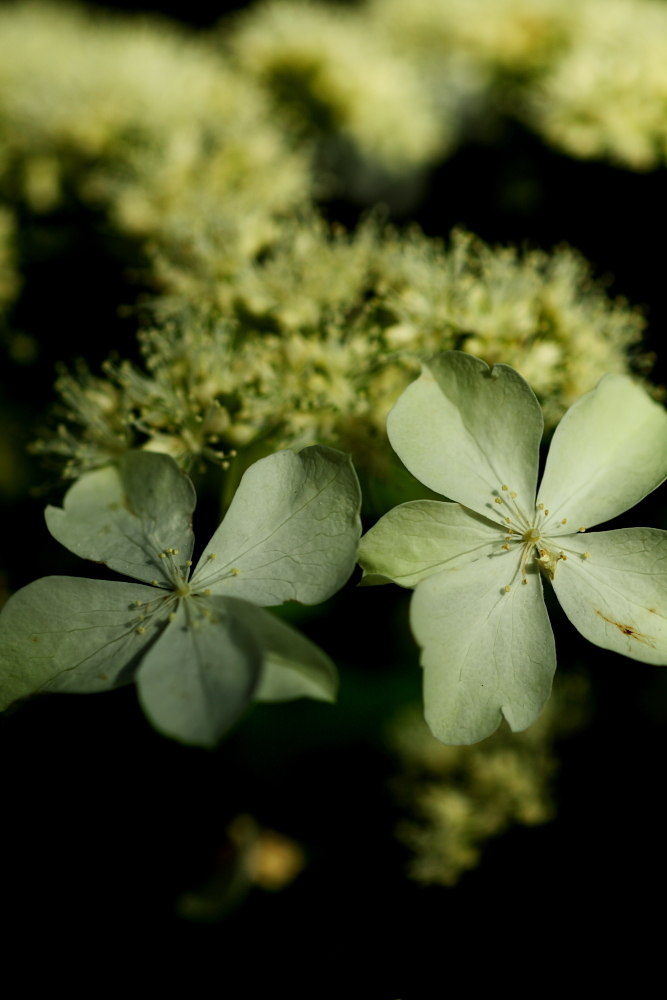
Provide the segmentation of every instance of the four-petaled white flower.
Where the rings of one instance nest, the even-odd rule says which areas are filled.
[[[588,528],[622,514],[667,478],[667,413],[627,376],[607,375],[566,413],[555,432],[537,497],[538,457],[543,424],[540,406],[525,380],[507,365],[492,366],[463,352],[445,352],[425,365],[422,375],[404,391],[387,418],[390,443],[409,470],[429,488],[458,502],[420,501],[403,504],[390,511],[361,539],[360,560],[367,584],[393,581],[416,590],[411,603],[411,627],[423,654],[425,715],[434,735],[447,744],[472,743],[491,735],[504,716],[516,732],[535,721],[549,695],[556,663],[554,641],[543,598],[541,576],[548,577],[568,618],[589,641],[646,663],[667,664],[667,532],[643,527],[587,533]]]
[[[0,614],[0,709],[35,692],[93,693],[136,681],[143,710],[159,731],[188,743],[212,747],[252,700],[279,701],[303,696],[332,701],[337,691],[336,667],[316,645],[262,608],[292,600],[316,605],[341,587],[354,568],[360,531],[360,490],[349,457],[334,449],[311,446],[298,453],[283,451],[256,462],[245,472],[228,512],[192,572],[194,487],[170,456],[129,451],[118,464],[84,475],[66,494],[63,508],[46,508],[47,526],[54,537],[72,551],[149,585],[66,577],[46,577],[28,585],[11,597]]]

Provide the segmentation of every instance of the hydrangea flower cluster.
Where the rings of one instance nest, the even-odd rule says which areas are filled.
[[[595,385],[601,371],[624,373],[628,370],[627,351],[638,341],[645,319],[624,303],[614,302],[591,280],[588,264],[571,249],[520,254],[513,248],[491,248],[468,233],[455,231],[447,248],[415,231],[403,237],[370,222],[352,236],[340,230],[330,232],[317,218],[288,227],[270,254],[238,275],[235,302],[227,300],[229,289],[215,288],[201,292],[221,296],[199,309],[185,308],[141,334],[147,373],[125,363],[107,366],[108,382],[87,374],[61,376],[58,386],[69,416],[54,436],[42,439],[38,450],[65,458],[67,476],[74,477],[117,456],[119,448],[141,444],[171,454],[186,470],[196,461],[228,462],[230,453],[263,441],[271,447],[303,447],[319,440],[352,451],[356,463],[380,472],[386,449],[384,430],[387,412],[419,370],[421,361],[441,349],[459,346],[491,363],[503,360],[517,368],[535,389],[550,429],[570,404]]]
[[[263,3],[237,19],[227,43],[235,61],[268,93],[289,129],[325,146],[320,155],[335,157],[335,145],[343,146],[340,152],[354,150],[360,158],[389,173],[400,174],[438,159],[448,146],[447,126],[415,63],[399,53],[363,10],[300,0],[275,0]]]
[[[359,533],[360,490],[348,457],[332,449],[313,447],[296,454],[285,450],[256,463],[246,472],[226,516],[192,569],[194,539],[191,522],[196,497],[190,480],[169,456],[129,451],[118,464],[84,475],[67,493],[63,508],[47,507],[46,522],[52,535],[73,552],[142,582],[120,582],[49,576],[28,585],[11,597],[0,614],[0,710],[28,695],[44,692],[95,693],[135,681],[145,714],[160,731],[186,743],[213,747],[253,700],[279,701],[303,696],[333,701],[337,689],[336,669],[326,655],[293,628],[261,609],[291,600],[315,605],[341,588],[355,565]]]

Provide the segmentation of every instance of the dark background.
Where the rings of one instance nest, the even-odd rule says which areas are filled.
[[[418,1000],[455,989],[545,989],[561,973],[583,989],[577,962],[598,978],[628,967],[639,977],[653,964],[665,878],[663,817],[667,680],[664,670],[625,659],[586,643],[551,602],[561,670],[586,670],[593,684],[593,720],[584,731],[559,744],[558,819],[540,828],[516,828],[488,845],[481,865],[452,889],[419,887],[404,875],[408,853],[392,836],[399,812],[386,785],[396,766],[384,746],[384,726],[398,706],[419,697],[418,655],[406,632],[408,595],[397,588],[355,589],[356,578],[325,607],[302,614],[298,624],[333,656],[342,671],[342,693],[336,708],[307,702],[255,708],[220,749],[212,753],[171,743],[148,728],[131,687],[99,697],[36,699],[5,719],[0,727],[3,780],[4,897],[8,922],[42,956],[53,942],[59,950],[50,967],[75,978],[92,963],[91,992],[136,961],[152,990],[183,981],[194,995],[352,997]],[[427,233],[442,236],[461,223],[491,243],[512,241],[546,249],[565,241],[584,253],[615,293],[645,307],[649,321],[647,347],[658,354],[654,381],[666,382],[664,267],[665,170],[637,173],[563,157],[510,120],[487,142],[471,142],[434,171],[415,217]],[[46,219],[27,220],[21,241],[26,285],[11,321],[42,344],[38,363],[22,368],[5,360],[1,385],[18,433],[27,440],[52,397],[53,363],[83,355],[94,367],[112,350],[136,358],[135,318],[118,318],[117,304],[135,297],[126,269],[138,249],[110,234],[100,220],[72,206]],[[241,811],[305,844],[311,863],[282,894],[255,890],[243,906],[219,924],[190,924],[174,915],[174,900],[211,877],[229,820]],[[2,558],[12,590],[45,573],[88,574],[88,568],[58,547],[42,525],[43,496],[6,503]],[[175,2],[159,9],[194,26],[209,26],[230,5]],[[667,526],[667,494],[663,487],[617,524]],[[330,218],[352,225],[361,208],[341,201],[323,207]],[[33,483],[45,475],[34,465]]]

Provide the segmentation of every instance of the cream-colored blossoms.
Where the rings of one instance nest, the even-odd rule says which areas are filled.
[[[229,40],[232,53],[242,68],[268,90],[289,128],[311,140],[335,140],[347,144],[356,155],[375,163],[390,173],[401,173],[435,160],[447,145],[446,126],[436,114],[432,98],[411,61],[397,54],[382,33],[378,32],[362,10],[300,0],[274,0],[254,6],[241,17]]]
[[[667,6],[660,0],[587,0],[579,6],[577,30],[572,43],[532,94],[529,120],[554,145],[577,157],[609,158],[630,169],[651,169],[667,159]]]
[[[415,59],[426,57],[454,58],[486,75],[487,82],[500,72],[520,77],[530,76],[549,63],[569,35],[572,23],[577,18],[575,4],[562,0],[414,0],[408,5],[398,0],[369,0],[371,18],[386,28],[402,47],[412,51]]]
[[[271,122],[267,104],[251,80],[236,74],[212,45],[166,22],[87,12],[80,7],[34,2],[3,6],[0,14],[0,170],[15,196],[24,198],[35,213],[56,208],[65,188],[92,205],[104,208],[120,231],[154,240],[162,251],[201,268],[213,255],[219,269],[232,270],[275,234],[274,215],[296,206],[311,189],[307,157],[294,151],[279,128]]]
[[[266,449],[317,442],[335,443],[352,451],[357,462],[380,472],[386,451],[384,427],[388,410],[418,371],[421,360],[442,349],[457,347],[493,363],[503,358],[528,378],[542,404],[548,426],[553,427],[567,407],[596,384],[601,372],[626,372],[629,350],[638,340],[645,320],[622,303],[611,302],[602,288],[591,282],[588,265],[571,249],[521,254],[513,248],[491,248],[467,233],[455,232],[448,247],[415,231],[403,237],[370,221],[352,235],[325,227],[317,218],[287,227],[266,258],[243,267],[233,284],[198,284],[199,307],[187,308],[180,293],[181,310],[142,335],[147,372],[116,363],[106,370],[113,383],[100,397],[101,384],[94,380],[61,380],[60,388],[68,393],[67,408],[84,431],[80,449],[64,424],[54,444],[46,440],[39,449],[70,455],[70,475],[106,462],[124,435],[170,454],[187,467],[198,458],[227,460],[229,451],[257,444]]]
[[[464,872],[479,865],[485,843],[514,825],[533,826],[548,822],[556,814],[550,786],[558,765],[553,745],[556,738],[568,736],[586,722],[588,685],[583,676],[571,673],[560,680],[545,711],[537,722],[523,733],[514,733],[505,725],[483,743],[472,746],[445,746],[431,735],[419,709],[411,708],[397,718],[390,731],[390,744],[398,759],[400,770],[392,785],[397,798],[409,814],[398,825],[397,834],[415,853],[408,869],[411,877],[424,884],[454,885]]]

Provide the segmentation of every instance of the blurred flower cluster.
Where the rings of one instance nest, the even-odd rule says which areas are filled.
[[[227,41],[232,58],[270,96],[288,130],[320,144],[320,158],[336,167],[352,150],[363,162],[397,174],[441,157],[449,144],[447,130],[415,65],[396,51],[391,39],[380,33],[363,8],[309,3],[298,0],[270,0],[239,17]]]
[[[466,232],[454,231],[447,246],[415,230],[400,234],[371,217],[352,235],[313,216],[285,224],[269,253],[239,270],[231,297],[229,285],[198,286],[198,295],[174,294],[158,304],[155,324],[141,334],[145,370],[124,362],[107,363],[104,380],[85,371],[61,374],[57,386],[65,406],[57,433],[43,437],[37,450],[65,457],[68,477],[105,463],[127,447],[140,445],[169,453],[186,468],[203,459],[227,464],[230,453],[259,444],[265,451],[317,442],[336,444],[352,452],[357,463],[380,473],[387,452],[384,428],[387,411],[419,369],[421,360],[440,350],[460,348],[493,363],[503,360],[526,376],[542,402],[548,426],[553,427],[567,407],[596,384],[602,372],[627,370],[629,349],[638,341],[644,324],[643,316],[623,302],[612,302],[591,278],[587,262],[567,247],[551,253],[490,247]]]
[[[667,160],[667,124],[665,118],[667,99],[667,5],[661,0],[587,0],[576,6],[576,30],[573,41],[538,82],[530,98],[527,118],[549,142],[573,156],[584,158],[607,158],[624,167],[636,170],[653,169]]]
[[[170,453],[187,468],[199,460],[227,463],[238,449],[270,450],[320,441],[348,448],[360,464],[380,473],[386,465],[385,416],[426,355],[453,347],[516,367],[537,391],[549,426],[605,372],[625,371],[645,324],[642,316],[592,282],[587,262],[567,247],[548,253],[487,246],[467,232],[454,231],[447,246],[416,231],[396,232],[372,215],[351,234],[320,221],[312,199],[353,177],[405,176],[447,155],[465,117],[502,98],[529,115],[539,106],[540,121],[556,123],[557,68],[579,50],[640,28],[664,12],[656,0],[609,0],[606,34],[595,31],[599,0],[579,4],[540,0],[424,0],[409,5],[383,0],[347,7],[287,0],[258,4],[199,36],[158,19],[115,16],[72,6],[29,0],[0,10],[0,190],[8,204],[0,209],[0,306],[7,306],[18,291],[14,212],[48,213],[72,197],[104,213],[109,226],[142,242],[146,264],[143,280],[156,290],[140,340],[146,368],[114,361],[100,374],[62,371],[56,386],[62,400],[57,431],[43,435],[36,450],[60,457],[70,478],[138,444]],[[645,374],[650,360],[634,357],[635,368]],[[652,31],[656,47],[667,32]]]
[[[472,746],[445,746],[432,736],[418,708],[409,709],[396,719],[389,734],[389,741],[399,763],[399,771],[391,784],[396,797],[408,814],[399,824],[396,835],[414,852],[409,871],[411,877],[424,884],[455,885],[465,871],[475,868],[479,863],[485,843],[515,825],[532,826],[544,824],[555,817],[555,806],[552,788],[558,765],[553,743],[575,733],[589,720],[589,682],[580,674],[570,674],[561,679],[540,719],[524,732],[513,734],[505,722],[492,737]]]
[[[347,185],[356,195],[373,186],[369,165],[391,172],[433,163],[498,113],[517,117],[572,156],[609,158],[630,169],[650,169],[666,159],[664,108],[667,91],[667,9],[663,0],[413,0],[371,0],[351,7],[294,0],[273,0],[255,5],[228,30],[227,41],[235,59],[271,97],[291,126],[329,150],[341,142],[358,157],[357,173],[363,165],[367,176]]]
[[[248,77],[242,77],[209,45],[180,27],[155,19],[121,18],[65,4],[34,2],[4,5],[0,11],[0,194],[36,213],[48,213],[72,196],[106,213],[112,225],[124,233],[135,235],[171,254],[197,262],[214,248],[216,265],[225,273],[254,253],[275,233],[275,215],[290,209],[309,196],[311,186],[307,158],[292,147],[282,131],[272,123],[266,100]],[[0,222],[0,247],[6,243],[4,215]]]

